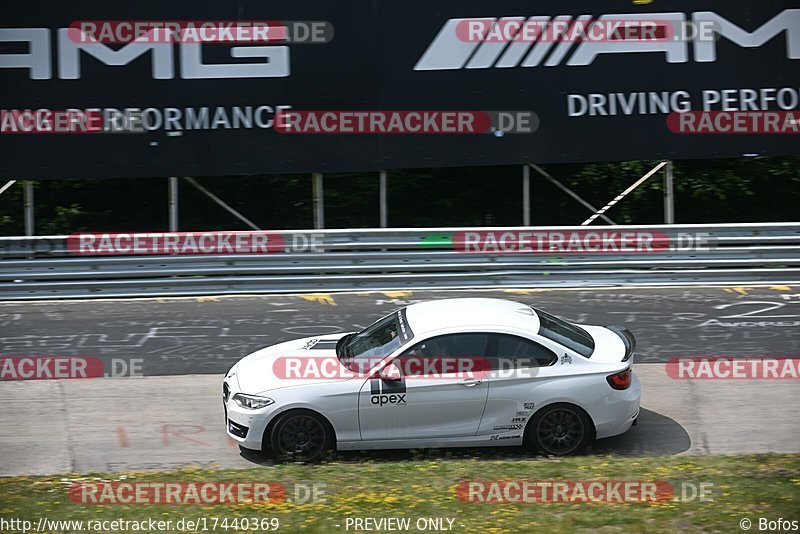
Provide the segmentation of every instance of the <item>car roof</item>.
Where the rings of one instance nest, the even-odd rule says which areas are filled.
[[[536,333],[539,329],[540,323],[538,316],[529,306],[509,300],[490,298],[453,298],[412,304],[406,308],[406,318],[416,338],[429,332],[462,327],[466,330],[473,330],[477,328],[498,326]]]

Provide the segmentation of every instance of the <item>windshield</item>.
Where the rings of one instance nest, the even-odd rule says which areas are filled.
[[[338,348],[337,353],[343,365],[351,370],[363,372],[385,357],[392,353],[413,337],[405,319],[405,309],[404,309],[384,317],[360,332],[346,337]]]
[[[546,312],[533,308],[539,317],[541,325],[538,334],[550,340],[560,344],[572,350],[585,357],[589,358],[593,352],[594,348],[594,341],[590,334],[578,326],[558,318]]]

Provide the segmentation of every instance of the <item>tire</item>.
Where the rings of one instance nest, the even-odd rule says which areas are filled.
[[[309,410],[293,410],[280,415],[270,430],[269,440],[270,448],[277,462],[289,461],[316,462],[332,447],[333,439],[333,431],[329,424],[321,415]]]
[[[526,430],[526,442],[536,450],[552,456],[562,456],[580,453],[594,437],[594,427],[591,420],[584,410],[574,405],[563,403],[546,406],[537,412]]]

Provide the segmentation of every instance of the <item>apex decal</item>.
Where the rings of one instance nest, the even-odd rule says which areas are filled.
[[[388,404],[405,406],[407,404],[406,399],[406,385],[404,379],[396,381],[386,381],[376,378],[370,380],[371,396],[370,404],[381,406],[381,407]]]

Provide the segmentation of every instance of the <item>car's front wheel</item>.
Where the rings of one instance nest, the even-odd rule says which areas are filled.
[[[333,441],[333,433],[329,426],[322,416],[311,411],[303,410],[294,410],[281,415],[272,427],[270,435],[270,447],[277,461],[285,461],[290,460],[312,462],[319,460],[324,452],[330,448]]]
[[[584,411],[576,406],[565,404],[556,404],[546,407],[537,412],[527,429],[526,436],[527,442],[537,450],[549,455],[560,456],[574,454],[580,452],[594,436],[594,429],[591,421]]]

